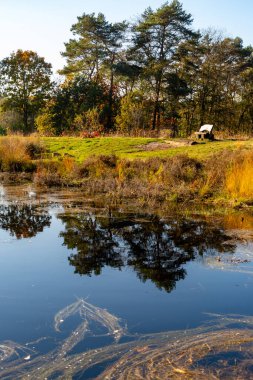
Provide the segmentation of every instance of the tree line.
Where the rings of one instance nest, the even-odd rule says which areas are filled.
[[[179,0],[165,3],[155,11],[148,7],[133,25],[126,21],[114,23],[109,22],[103,14],[83,14],[71,28],[73,36],[65,45],[65,51],[61,53],[67,62],[59,73],[64,79],[57,84],[52,81],[52,66],[35,52],[18,50],[0,62],[0,133],[6,133],[14,131],[32,132],[36,130],[45,135],[55,135],[72,134],[86,136],[98,135],[102,133],[147,134],[156,133],[166,128],[172,136],[188,136],[203,124],[208,123],[214,124],[218,130],[231,134],[253,134],[253,47],[243,45],[242,39],[225,37],[213,30],[203,32],[195,31],[192,26],[192,16],[185,11]]]

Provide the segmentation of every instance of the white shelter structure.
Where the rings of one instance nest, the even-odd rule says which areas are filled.
[[[213,140],[214,138],[214,136],[212,132],[213,128],[213,125],[209,124],[204,124],[206,125],[201,126],[198,132],[195,132],[195,135],[197,139],[206,139]]]

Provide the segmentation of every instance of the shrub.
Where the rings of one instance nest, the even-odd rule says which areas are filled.
[[[100,112],[97,107],[92,108],[87,111],[81,114],[77,114],[74,120],[73,125],[74,130],[80,131],[80,136],[83,137],[98,137],[104,129],[102,124],[100,121]]]
[[[1,110],[0,115],[0,123],[1,135],[5,135],[19,131],[23,131],[23,121],[21,115],[17,112],[13,110]],[[2,108],[5,109],[5,106]]]
[[[202,165],[198,160],[188,157],[190,156],[184,155],[176,155],[178,156],[173,157],[167,168],[168,171],[170,176],[173,181],[181,181],[187,183],[189,183],[193,181],[198,178],[199,178],[201,169],[202,169]]]
[[[31,159],[35,159],[39,157],[41,154],[45,152],[45,150],[44,148],[39,142],[35,141],[28,141],[28,143],[26,145],[26,151],[29,156]]]
[[[116,117],[116,121],[117,131],[130,134],[134,130],[139,130],[137,131],[149,129],[150,125],[151,116],[150,111],[151,107],[149,107],[148,103],[145,99],[142,93],[138,91],[135,91],[127,95],[121,99],[120,109],[120,113]]]
[[[63,180],[62,182],[61,176],[59,172],[60,163],[55,161],[47,160],[48,161],[44,160],[45,161],[42,161],[38,164],[36,172],[33,179],[36,184],[49,187],[62,185]]]
[[[88,158],[80,165],[78,170],[79,176],[84,177],[100,177],[105,178],[109,173],[109,171],[111,175],[115,167],[116,169],[117,159],[115,155],[101,155],[97,156],[91,156]]]
[[[56,131],[54,126],[53,117],[49,110],[45,109],[43,112],[38,115],[35,119],[35,126],[39,134],[43,136],[54,136],[56,135]]]

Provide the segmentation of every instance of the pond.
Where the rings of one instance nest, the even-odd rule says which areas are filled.
[[[229,378],[239,376],[243,378],[253,378],[253,302],[253,213],[232,213],[222,216],[207,212],[182,213],[164,209],[159,212],[153,212],[131,206],[104,205],[91,199],[86,199],[77,191],[60,191],[49,193],[36,193],[28,187],[13,186],[0,189],[0,197],[0,379],[68,379],[120,379]]]

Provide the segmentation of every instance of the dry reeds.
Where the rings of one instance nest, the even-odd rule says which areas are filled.
[[[247,152],[241,152],[238,156],[234,157],[229,168],[226,176],[225,187],[226,191],[229,195],[233,197],[244,198],[249,198],[253,199],[253,151]]]
[[[199,161],[182,154],[169,159],[164,159],[156,157],[145,160],[137,159],[133,160],[121,159],[113,155],[89,156],[80,166],[71,159],[66,159],[56,162],[41,162],[34,177],[35,183],[48,186],[55,186],[60,182],[64,185],[78,184],[83,187],[86,194],[109,193],[121,198],[138,198],[145,202],[152,203],[155,199],[160,202],[170,198],[177,199],[181,198],[188,199],[196,196],[202,179],[202,165]]]
[[[42,147],[39,141],[36,137],[25,137],[17,135],[13,135],[0,138],[0,170],[5,171],[12,172],[31,171],[35,170],[35,166],[32,162],[36,155],[42,152]]]
[[[0,376],[4,379],[18,379],[59,378],[63,379],[82,378],[88,378],[88,371],[92,369],[99,369],[97,379],[139,380],[192,379],[246,379],[252,378],[252,366],[253,348],[252,317],[237,316],[213,315],[213,320],[206,324],[193,329],[177,331],[169,331],[157,333],[140,335],[130,335],[125,327],[121,325],[119,318],[105,310],[88,303],[82,298],[58,312],[55,317],[55,329],[60,335],[65,326],[65,320],[73,316],[78,317],[79,322],[76,328],[69,335],[63,334],[57,346],[46,354],[33,351],[29,348],[34,342],[28,343],[23,347],[13,342],[6,342],[0,345]],[[76,346],[86,338],[88,333],[94,338],[101,338],[101,330],[103,335],[111,338],[111,344],[82,352],[73,352]],[[42,337],[38,341],[43,340],[47,341],[48,337]],[[122,337],[131,338],[127,341],[122,341]]]

